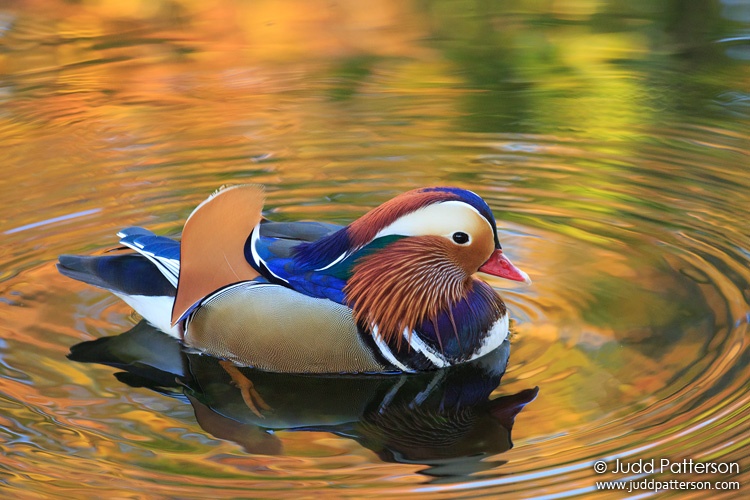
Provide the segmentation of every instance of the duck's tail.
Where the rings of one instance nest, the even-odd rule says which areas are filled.
[[[61,255],[57,267],[60,273],[70,278],[120,294],[156,296],[174,296],[176,291],[174,286],[160,273],[156,269],[150,261],[138,254],[130,253],[113,255],[93,256]]]
[[[126,302],[150,323],[159,329],[175,337],[179,337],[179,330],[171,325],[171,313],[177,289],[149,258],[141,254],[134,253],[92,256],[60,255],[57,267],[60,273],[76,280],[108,290]]]
[[[130,227],[119,232],[120,243],[137,253],[107,255],[96,257],[65,255],[59,257],[58,269],[61,273],[74,279],[109,290],[124,300],[154,326],[174,336],[178,336],[178,324],[192,308],[208,295],[228,285],[257,278],[260,274],[245,260],[244,247],[249,236],[261,221],[264,196],[262,187],[253,184],[221,188],[196,208],[185,223],[181,243],[156,234],[139,227]]]

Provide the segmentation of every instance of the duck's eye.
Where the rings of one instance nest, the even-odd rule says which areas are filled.
[[[461,245],[465,244],[470,240],[469,235],[463,232],[456,232],[452,234],[452,238],[454,242]]]

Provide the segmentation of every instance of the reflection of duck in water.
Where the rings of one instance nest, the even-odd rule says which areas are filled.
[[[294,373],[417,372],[449,367],[481,358],[503,343],[508,333],[508,315],[503,301],[489,285],[471,276],[478,271],[517,281],[529,281],[504,255],[497,236],[495,219],[488,205],[477,194],[458,188],[426,188],[407,192],[374,209],[345,228],[316,223],[273,223],[262,219],[263,193],[258,186],[240,186],[219,191],[196,209],[185,224],[181,243],[138,228],[127,228],[120,233],[122,244],[136,251],[95,257],[61,256],[59,268],[63,274],[111,290],[134,307],[147,321],[192,347],[236,363],[273,372]]]
[[[117,379],[134,386],[143,386],[177,395],[185,394],[194,407],[198,422],[206,431],[219,438],[235,441],[252,453],[281,454],[281,441],[272,431],[322,431],[353,439],[379,455],[384,460],[432,465],[425,473],[435,476],[465,474],[494,466],[481,459],[508,450],[512,445],[510,434],[516,414],[536,396],[537,388],[511,395],[489,400],[505,369],[509,353],[508,341],[481,359],[450,368],[416,374],[386,375],[325,375],[279,374],[231,366],[213,357],[183,352],[179,343],[142,322],[126,333],[79,344],[71,349],[70,358],[77,361],[102,363],[126,370]]]

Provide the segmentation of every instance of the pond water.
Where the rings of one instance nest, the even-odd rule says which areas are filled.
[[[559,498],[595,491],[596,480],[636,478],[735,481],[750,488],[750,370],[750,4],[739,0],[653,1],[586,0],[497,2],[444,1],[219,1],[167,0],[130,2],[26,0],[0,6],[0,139],[4,174],[0,184],[0,489],[12,498],[204,498],[421,495],[432,498],[492,495]],[[509,306],[514,323],[507,370],[500,381],[506,350],[494,362],[455,373],[359,380],[250,375],[276,415],[263,421],[244,405],[219,362],[184,354],[141,323],[129,307],[106,292],[65,278],[54,269],[59,253],[94,254],[116,246],[116,230],[134,224],[176,237],[190,211],[218,186],[248,182],[267,185],[266,215],[273,220],[309,219],[344,224],[402,191],[426,185],[455,185],[475,190],[492,205],[508,255],[535,281],[529,288],[492,280]],[[593,472],[594,461],[658,459],[740,463],[740,470],[722,474]],[[68,360],[71,346],[124,333],[94,357],[80,351]],[[129,339],[130,359],[110,358]]]

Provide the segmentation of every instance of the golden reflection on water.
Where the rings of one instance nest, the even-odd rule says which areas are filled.
[[[743,32],[727,1],[719,13],[706,2],[619,5],[586,0],[483,5],[460,1],[402,2],[82,1],[28,0],[0,8],[0,137],[5,175],[0,181],[0,443],[3,486],[17,498],[122,496],[147,498],[323,495],[337,497],[420,492],[429,497],[510,492],[527,496],[591,491],[595,479],[589,463],[603,457],[660,457],[747,462],[749,266],[748,111],[742,104],[750,65],[733,57],[742,46],[721,41]],[[512,434],[515,447],[458,472],[430,475],[425,464],[387,461],[354,439],[316,430],[269,434],[246,428],[231,436],[210,434],[197,423],[207,416],[183,399],[119,383],[110,367],[69,362],[64,355],[78,342],[120,334],[138,322],[128,307],[105,293],[62,278],[52,265],[60,253],[93,253],[111,247],[121,226],[144,225],[162,234],[178,235],[188,213],[220,184],[254,182],[268,185],[268,216],[277,220],[315,219],[344,224],[401,191],[424,185],[454,184],[473,189],[487,199],[501,223],[503,247],[534,279],[533,287],[502,290],[515,319],[511,360],[494,398],[540,386],[539,397],[520,413]],[[747,467],[736,479],[747,483]]]

